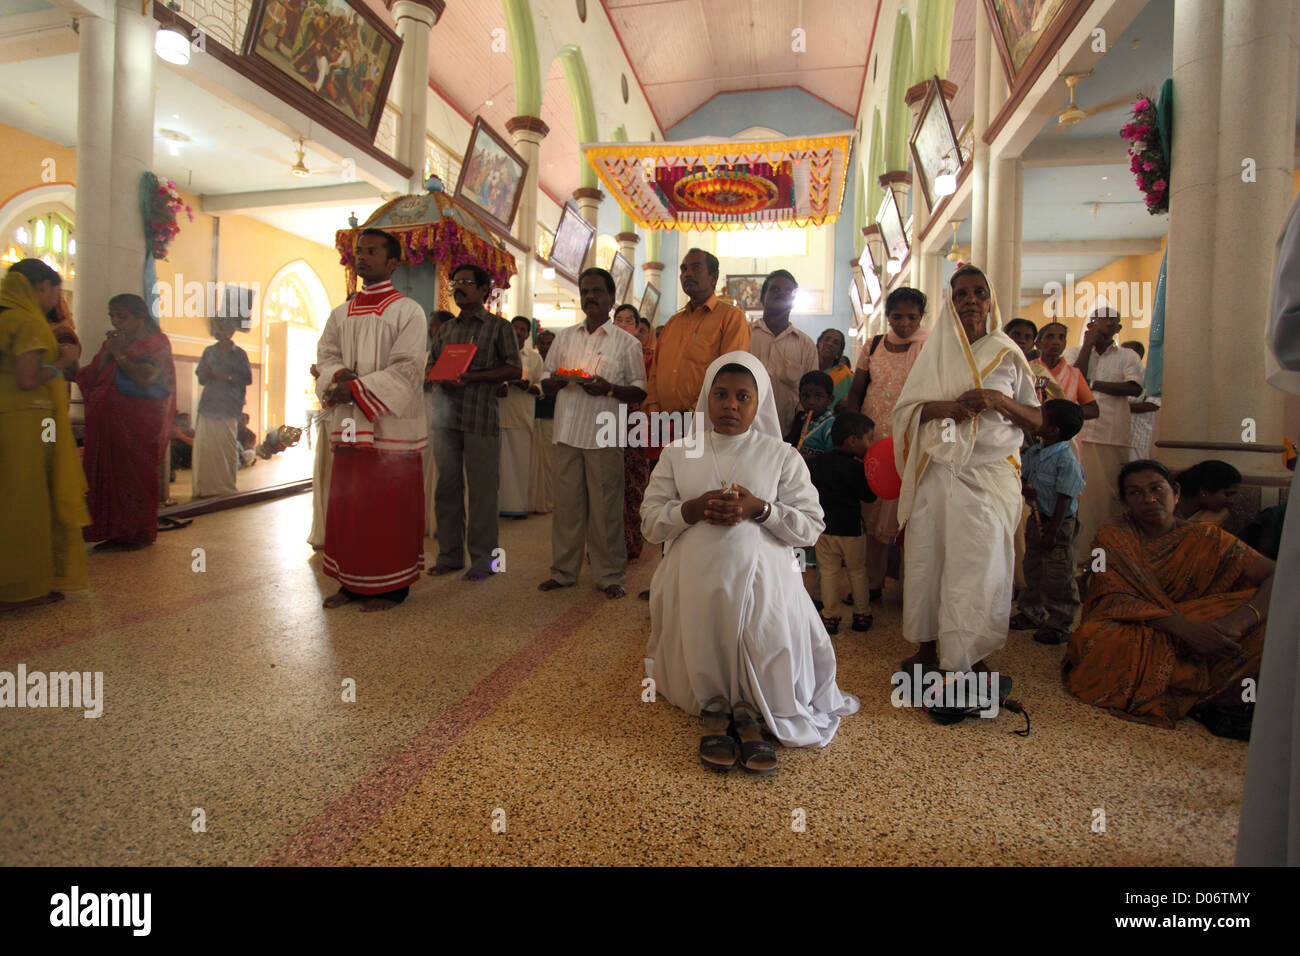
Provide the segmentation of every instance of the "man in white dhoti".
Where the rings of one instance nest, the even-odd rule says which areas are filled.
[[[1300,470],[1291,484],[1268,615],[1278,625],[1270,628],[1264,644],[1243,795],[1236,858],[1237,866],[1300,866],[1300,681],[1300,645],[1296,623],[1300,618],[1300,487]],[[1300,200],[1296,201],[1277,244],[1274,287],[1267,338],[1266,373],[1272,387],[1300,396]]]
[[[903,480],[897,513],[905,529],[904,638],[920,646],[916,655],[902,662],[902,670],[909,673],[914,664],[956,673],[987,669],[984,659],[1006,643],[1014,577],[1014,536],[1021,512],[1020,451],[1024,429],[1037,429],[1042,422],[1033,376],[1021,349],[1004,333],[988,282],[979,268],[967,265],[953,274],[949,302],[911,371],[894,410],[895,461]]]
[[[421,453],[427,439],[421,388],[427,355],[425,317],[421,305],[396,291],[389,278],[400,262],[401,250],[397,240],[378,229],[363,231],[356,246],[355,271],[366,287],[330,314],[318,344],[316,392],[330,415],[330,438],[333,450],[324,546],[324,573],[339,580],[339,591],[324,601],[325,608],[335,608],[354,600],[363,600],[365,611],[387,610],[402,602],[423,569],[423,489]]]
[[[732,351],[711,362],[695,407],[704,416],[690,452],[682,439],[666,447],[651,477],[641,509],[645,540],[666,545],[651,585],[652,632],[646,652],[646,672],[656,682],[656,692],[689,714],[702,714],[706,732],[700,743],[700,760],[711,769],[726,770],[736,763],[735,741],[725,733],[732,719],[741,742],[741,764],[749,771],[763,773],[775,770],[775,751],[760,737],[763,724],[786,746],[827,746],[843,717],[858,711],[859,702],[836,687],[836,656],[820,617],[802,583],[792,549],[813,547],[824,526],[819,499],[801,455],[782,439],[769,377],[761,362],[748,352]]]
[[[529,483],[532,472],[532,442],[536,399],[541,395],[540,385],[543,365],[541,355],[530,346],[531,321],[523,316],[515,316],[510,322],[518,343],[524,377],[501,383],[498,387],[501,439],[501,457],[498,507],[500,516],[522,519],[529,515]]]

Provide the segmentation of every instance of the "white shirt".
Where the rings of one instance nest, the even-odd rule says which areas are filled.
[[[1001,412],[987,411],[978,416],[975,443],[968,465],[974,466],[1013,457],[1019,462],[1019,452],[1024,440],[1024,431]],[[1039,407],[1033,380],[1009,352],[992,371],[983,377],[983,388],[995,390],[1026,406]]]
[[[790,324],[778,335],[774,335],[761,317],[752,324],[749,352],[759,359],[767,370],[771,379],[778,417],[783,432],[789,429],[798,409],[800,380],[805,373],[819,369],[820,361],[815,343],[809,336]]]
[[[1085,422],[1078,438],[1082,441],[1106,445],[1131,446],[1131,415],[1129,404],[1132,396],[1095,393],[1099,408],[1099,418]],[[1097,381],[1116,383],[1132,382],[1142,386],[1144,382],[1143,362],[1134,351],[1113,343],[1103,355],[1094,350],[1090,355],[1085,377],[1090,387]],[[1064,353],[1065,362],[1073,366],[1080,352],[1080,347],[1070,347]]]
[[[592,333],[588,333],[585,319],[580,324],[561,330],[552,344],[545,362],[543,380],[550,377],[560,368],[578,368],[605,379],[614,385],[645,389],[646,379],[642,345],[636,337],[607,320]],[[557,394],[554,415],[554,442],[585,449],[602,447],[597,440],[600,413],[607,412],[617,417],[621,402],[612,396],[591,396],[580,385],[572,384],[561,388]]]

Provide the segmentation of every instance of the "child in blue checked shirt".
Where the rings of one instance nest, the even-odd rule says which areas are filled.
[[[1067,643],[1080,602],[1071,553],[1078,530],[1076,518],[1078,497],[1085,486],[1084,472],[1069,443],[1083,425],[1083,410],[1078,404],[1064,399],[1051,399],[1043,404],[1042,424],[1036,432],[1040,440],[1024,452],[1022,466],[1023,492],[1031,507],[1032,517],[1026,532],[1024,567],[1026,584],[1019,597],[1019,612],[1010,621],[1011,629],[1035,631],[1034,640],[1048,645]]]

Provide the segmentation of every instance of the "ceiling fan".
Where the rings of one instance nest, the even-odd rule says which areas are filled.
[[[952,242],[949,250],[946,256],[947,260],[954,263],[967,260],[971,250],[960,248],[957,237],[958,230],[964,220],[955,220],[950,223],[952,230]]]
[[[1056,132],[1072,126],[1086,119],[1112,109],[1131,104],[1137,99],[1137,93],[1128,94],[1086,109],[1080,108],[1075,102],[1075,90],[1079,83],[1092,75],[1092,70],[1087,73],[1066,75],[1065,80],[1069,89],[1069,102],[1058,114]]]
[[[301,137],[297,140],[296,149],[297,155],[295,163],[288,170],[294,177],[305,178],[311,175],[339,172],[335,169],[309,169],[305,164],[304,158],[305,152],[305,140]]]

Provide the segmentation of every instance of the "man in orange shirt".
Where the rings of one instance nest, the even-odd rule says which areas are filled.
[[[701,391],[705,371],[716,358],[731,351],[749,351],[750,329],[744,313],[734,306],[719,301],[715,293],[719,277],[719,263],[716,257],[700,249],[690,249],[680,264],[681,285],[689,300],[686,308],[674,314],[662,328],[657,341],[656,353],[647,384],[647,397],[643,407],[648,412],[691,412]],[[657,460],[659,448],[646,449]]]

